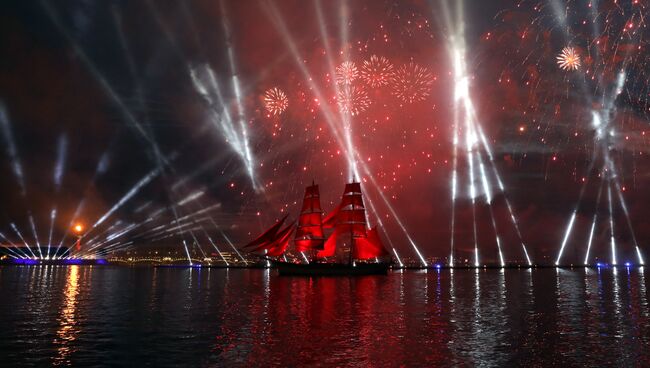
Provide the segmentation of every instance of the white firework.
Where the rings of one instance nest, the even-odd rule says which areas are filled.
[[[270,89],[265,92],[263,98],[266,110],[273,115],[279,115],[283,113],[287,108],[289,104],[288,98],[285,92],[278,88],[276,87]]]
[[[391,93],[399,99],[406,103],[411,103],[424,100],[430,94],[433,83],[433,77],[427,68],[421,66],[413,62],[411,62],[398,68],[392,80],[393,86]]]
[[[394,67],[387,58],[382,56],[372,55],[369,60],[364,61],[361,70],[360,76],[367,84],[373,88],[381,87],[389,84],[394,75]]]
[[[576,49],[572,47],[565,47],[562,51],[557,57],[557,63],[561,69],[566,70],[577,70],[581,65],[580,56]]]
[[[337,102],[342,112],[353,116],[358,115],[364,111],[370,106],[371,102],[365,89],[354,86],[346,86],[338,90],[337,98]]]
[[[359,74],[358,70],[354,62],[350,61],[345,61],[339,65],[336,69],[336,83],[340,85],[351,85],[354,80],[356,80]]]

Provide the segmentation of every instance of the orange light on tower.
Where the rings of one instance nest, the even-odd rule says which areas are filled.
[[[82,233],[84,229],[84,228],[83,224],[79,223],[78,223],[74,225],[73,230],[77,237],[77,241],[75,247],[77,251],[80,251],[81,249],[81,239],[83,234]]]

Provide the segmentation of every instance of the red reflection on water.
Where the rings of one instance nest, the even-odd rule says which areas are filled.
[[[381,366],[391,362],[435,362],[450,354],[447,345],[449,329],[446,318],[440,314],[442,298],[447,298],[440,291],[440,286],[427,286],[431,282],[440,282],[438,276],[429,277],[425,273],[417,281],[424,290],[416,290],[410,285],[400,286],[400,277],[370,277],[347,278],[325,277],[321,278],[285,277],[259,273],[257,279],[249,278],[250,288],[265,288],[265,294],[246,289],[237,291],[241,301],[250,292],[252,297],[248,306],[240,305],[237,310],[226,310],[220,319],[219,330],[213,352],[218,352],[227,360],[233,359],[249,365],[268,365],[277,364],[285,366],[348,365],[352,362],[365,366]],[[432,300],[435,304],[421,303],[422,292],[432,291],[425,300]],[[400,287],[404,288],[398,295],[394,294]],[[418,343],[427,348],[417,349]]]

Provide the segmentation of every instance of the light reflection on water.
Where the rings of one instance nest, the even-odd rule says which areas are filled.
[[[24,365],[138,365],[145,362],[154,366],[281,366],[320,365],[337,366],[458,365],[475,366],[544,365],[650,365],[650,315],[645,269],[436,270],[395,272],[385,277],[333,278],[300,278],[278,277],[273,270],[167,269],[150,268],[21,266],[0,268],[0,354],[3,366]]]
[[[56,332],[57,337],[53,343],[58,346],[56,358],[54,358],[55,364],[70,364],[69,355],[75,348],[75,340],[79,330],[75,317],[77,301],[79,276],[79,266],[74,265],[67,268],[67,272],[66,283],[64,293],[64,301],[61,310],[59,321],[59,327]]]

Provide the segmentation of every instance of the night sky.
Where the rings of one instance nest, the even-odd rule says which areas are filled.
[[[578,208],[562,261],[583,262],[594,218],[591,260],[611,261],[611,222],[619,262],[637,262],[635,244],[646,257],[650,235],[646,212],[650,202],[647,130],[650,108],[648,32],[649,1],[467,1],[464,9],[455,1],[361,1],[79,1],[4,1],[0,13],[0,117],[3,148],[0,158],[0,231],[10,243],[22,243],[18,230],[27,243],[57,246],[76,220],[91,229],[85,237],[94,251],[162,247],[181,251],[183,240],[196,252],[214,253],[211,239],[220,250],[245,243],[287,213],[296,218],[306,184],[319,183],[324,210],[334,209],[351,174],[350,161],[356,161],[356,179],[361,180],[372,225],[382,219],[384,243],[394,246],[400,257],[417,260],[416,246],[425,258],[450,255],[453,216],[455,256],[462,260],[474,257],[474,222],[481,262],[498,262],[495,227],[506,262],[525,262],[522,239],[534,262],[555,262],[573,213]],[[459,75],[453,61],[463,42],[465,73]],[[578,58],[561,65],[560,55],[566,47]],[[460,137],[454,166],[454,132]],[[452,201],[453,172],[457,179],[456,199]],[[459,95],[459,85],[468,85],[469,95]],[[490,191],[486,194],[480,162]],[[467,146],[466,136],[478,140]],[[486,141],[477,138],[479,126]],[[68,233],[64,246],[74,241]]]

